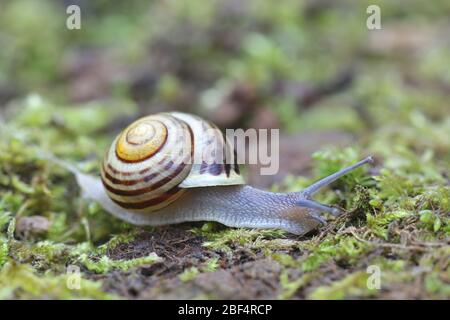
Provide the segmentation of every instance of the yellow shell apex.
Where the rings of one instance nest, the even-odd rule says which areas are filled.
[[[164,144],[167,138],[167,128],[163,123],[157,120],[146,117],[133,123],[124,130],[120,135],[117,141],[116,150],[117,155],[122,161],[129,162],[136,162],[144,160],[150,157],[158,151]]]

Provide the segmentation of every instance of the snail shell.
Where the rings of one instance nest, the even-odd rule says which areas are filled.
[[[237,185],[244,184],[244,180],[240,174],[238,165],[234,162],[230,165],[226,160],[226,155],[234,159],[234,151],[216,126],[196,116],[182,113],[173,112],[152,115],[139,119],[130,125],[118,135],[105,155],[101,171],[102,181],[108,195],[116,204],[125,209],[147,212],[156,211],[170,204],[178,199],[186,192],[188,188],[227,185]]]

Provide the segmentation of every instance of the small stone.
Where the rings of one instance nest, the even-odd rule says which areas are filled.
[[[50,224],[49,220],[42,216],[29,216],[25,217],[18,217],[16,227],[16,232],[21,235],[36,235],[44,233],[48,231]]]

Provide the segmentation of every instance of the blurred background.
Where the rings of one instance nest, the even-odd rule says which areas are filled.
[[[404,147],[415,149],[438,145],[437,152],[445,154],[449,136],[431,131],[435,121],[443,121],[442,126],[449,127],[448,96],[450,92],[450,3],[446,1],[330,1],[326,0],[288,1],[140,1],[114,2],[108,1],[2,0],[0,18],[0,107],[14,114],[23,112],[24,103],[13,103],[28,98],[35,102],[43,100],[57,108],[35,111],[48,121],[61,122],[65,115],[60,106],[103,110],[80,119],[72,113],[67,121],[87,136],[101,137],[105,132],[109,138],[137,117],[160,111],[176,110],[198,114],[214,122],[222,128],[281,128],[280,172],[277,176],[259,177],[258,166],[249,166],[249,179],[251,183],[266,187],[283,180],[288,174],[300,174],[309,168],[311,154],[325,145],[348,146],[383,127],[385,133],[397,125],[395,135],[407,139],[411,124],[420,126],[424,132],[402,143]],[[67,6],[77,4],[81,10],[81,30],[66,29]],[[370,15],[365,11],[370,4],[377,4],[381,9],[381,30],[367,30],[366,21]],[[42,121],[36,124],[43,126],[49,122]],[[29,118],[36,119],[32,112]]]
[[[449,26],[450,4],[446,1],[337,1],[320,0],[275,2],[271,1],[131,1],[113,4],[107,1],[62,1],[3,0],[0,20],[0,101],[2,106],[31,92],[40,94],[58,104],[78,104],[92,101],[125,100],[139,107],[138,112],[143,114],[172,109],[203,114],[223,127],[249,126],[254,127],[283,127],[290,131],[317,129],[340,128],[355,132],[388,120],[406,108],[418,108],[432,118],[439,112],[431,103],[449,91]],[[366,26],[368,4],[379,4],[382,16],[382,30],[368,30]],[[65,27],[67,18],[66,9],[71,3],[81,7],[81,30],[69,30]],[[388,95],[393,91],[397,93],[395,97]]]
[[[330,1],[326,0],[290,1],[140,1],[112,2],[105,1],[1,0],[0,20],[0,108],[5,109],[16,101],[30,96],[45,99],[47,104],[77,108],[101,106],[111,111],[85,120],[91,122],[108,123],[109,133],[115,133],[136,117],[164,110],[177,110],[199,114],[215,122],[222,128],[282,128],[280,176],[261,178],[250,173],[250,182],[266,186],[279,181],[288,173],[297,174],[309,166],[310,154],[324,145],[347,145],[386,124],[413,121],[430,121],[428,125],[448,114],[448,96],[450,92],[450,3],[446,1]],[[76,3],[81,9],[81,30],[66,29],[66,7]],[[372,3],[381,7],[381,30],[368,30],[366,9]],[[13,112],[20,112],[24,104],[16,104]]]

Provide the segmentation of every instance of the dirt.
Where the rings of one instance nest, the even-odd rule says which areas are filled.
[[[103,280],[103,286],[106,291],[128,298],[147,299],[191,299],[201,294],[217,298],[230,299],[234,298],[243,299],[249,299],[254,298],[265,299],[276,298],[279,282],[280,267],[278,263],[265,257],[261,252],[255,252],[243,247],[236,247],[232,254],[228,254],[203,247],[204,237],[196,235],[189,231],[187,226],[160,228],[154,232],[141,231],[134,240],[128,243],[122,243],[106,253],[112,259],[131,259],[145,256],[155,252],[163,261],[147,266],[143,266],[125,271],[115,270],[105,275],[90,274],[91,279]],[[219,270],[202,273],[189,282],[180,281],[179,275],[186,269],[201,265],[211,259],[218,259]]]
[[[222,288],[225,295],[232,291],[232,287],[238,288],[233,283],[223,282],[219,278],[230,277],[232,273],[239,273],[251,267],[255,260],[264,258],[260,253],[254,253],[244,248],[237,248],[233,255],[229,255],[212,250],[207,249],[202,246],[205,238],[193,234],[187,230],[187,226],[182,227],[170,227],[158,229],[154,232],[143,231],[139,233],[135,240],[128,243],[123,243],[108,251],[107,255],[113,259],[129,259],[142,257],[154,252],[163,260],[150,266],[144,266],[124,272],[120,271],[115,271],[105,276],[99,276],[93,275],[94,278],[103,278],[105,290],[127,297],[139,298],[150,297],[156,298],[173,297],[184,298],[186,297],[175,292],[181,281],[177,278],[185,269],[200,265],[211,259],[218,259],[219,267],[225,269],[209,273],[201,274],[191,283],[184,286],[198,285],[202,288],[209,279],[215,279],[216,285],[223,283],[229,283],[229,288]],[[212,287],[205,286],[204,292],[216,292]],[[199,290],[190,291],[186,289],[186,294],[193,295]],[[157,291],[163,291],[162,295],[157,295]],[[227,270],[233,270],[229,275]],[[220,295],[222,290],[219,290]]]
[[[139,299],[194,299],[198,298],[221,299],[276,299],[282,296],[284,290],[280,279],[284,272],[291,281],[307,276],[306,284],[298,286],[289,297],[293,299],[304,299],[309,297],[313,291],[322,286],[330,286],[355,272],[365,270],[378,256],[393,261],[400,258],[406,258],[411,261],[415,260],[414,256],[421,257],[416,250],[398,250],[391,248],[375,247],[358,259],[357,263],[350,264],[344,259],[333,259],[321,264],[314,272],[304,272],[297,267],[287,267],[267,256],[261,250],[238,245],[232,245],[232,253],[212,250],[204,246],[206,239],[192,232],[189,224],[159,228],[152,231],[140,231],[133,241],[120,244],[106,253],[112,259],[132,259],[155,253],[163,260],[152,265],[145,265],[125,271],[115,270],[103,275],[90,275],[91,279],[102,280],[104,290],[126,298]],[[418,299],[424,297],[427,271],[417,266],[415,272],[417,276],[414,281],[400,282],[391,282],[377,293],[376,299]],[[200,272],[186,282],[179,276],[189,268],[203,265],[211,259],[217,259],[218,265],[216,270],[208,272]],[[339,233],[335,223],[330,223],[326,228],[302,238],[287,236],[289,241],[308,241],[314,239],[318,241],[329,232]],[[306,255],[294,245],[290,247],[276,250],[271,254],[277,253],[286,254],[297,260]],[[347,298],[351,299],[353,294],[347,293]],[[361,297],[356,292],[354,298]]]
[[[281,292],[280,283],[281,265],[272,259],[267,257],[259,250],[254,250],[241,246],[233,246],[233,253],[226,253],[208,249],[203,246],[205,238],[189,231],[189,225],[182,225],[155,229],[155,231],[141,231],[134,240],[128,243],[122,243],[107,252],[108,256],[113,259],[131,259],[145,256],[155,252],[163,261],[147,266],[143,266],[124,271],[116,270],[104,275],[97,275],[91,274],[91,279],[103,280],[103,289],[108,292],[117,294],[125,298],[140,299],[192,299],[200,297],[206,297],[216,299],[276,299]],[[311,282],[311,288],[339,279],[349,271],[334,264],[322,266],[318,273],[326,275]],[[215,271],[201,273],[191,280],[184,282],[179,277],[186,269],[201,265],[210,259],[218,258],[219,268]],[[301,252],[295,248],[278,250],[278,252],[288,254],[295,258],[301,257]],[[294,278],[300,276],[297,268],[286,269]],[[298,291],[294,298],[304,298],[307,289]]]

